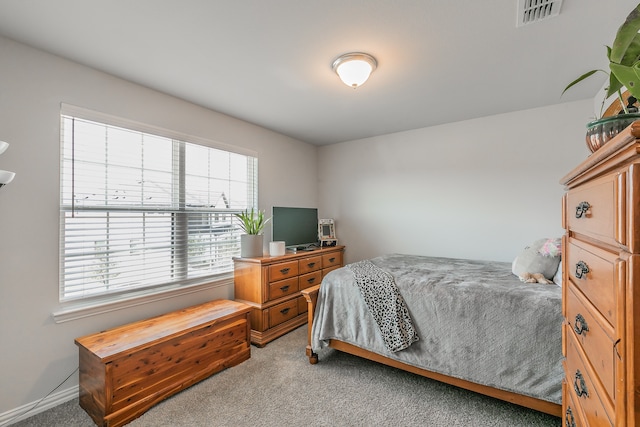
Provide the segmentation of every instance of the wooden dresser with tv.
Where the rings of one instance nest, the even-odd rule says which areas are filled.
[[[563,199],[563,226],[566,231],[563,241],[563,345],[565,376],[563,384],[563,426],[618,426],[632,427],[640,425],[640,342],[637,338],[640,331],[640,121],[637,121],[592,154],[561,180],[567,191]]]
[[[324,276],[332,270],[343,266],[343,258],[344,246],[335,246],[307,251],[289,252],[282,256],[246,258],[234,258],[234,281],[235,299],[252,307],[251,314],[251,342],[260,347],[307,322],[307,303],[300,291],[311,286],[319,284]]]

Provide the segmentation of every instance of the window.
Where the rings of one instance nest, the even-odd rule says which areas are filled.
[[[257,157],[189,142],[185,138],[145,126],[93,113],[77,114],[77,109],[62,107],[61,124],[60,301],[67,301],[142,291],[152,291],[210,281],[233,270],[232,257],[240,254],[239,237],[241,233],[233,214],[257,205]]]

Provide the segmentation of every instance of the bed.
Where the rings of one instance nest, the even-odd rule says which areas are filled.
[[[389,254],[366,261],[368,266],[392,279],[406,307],[417,338],[410,338],[403,349],[392,348],[383,334],[377,309],[370,311],[370,302],[359,287],[357,272],[351,264],[326,274],[321,284],[302,291],[309,305],[308,343],[306,353],[312,365],[318,362],[318,351],[326,346],[500,399],[561,417],[562,346],[561,339],[561,287],[554,284],[523,283],[512,272],[512,263],[468,260],[395,254]]]

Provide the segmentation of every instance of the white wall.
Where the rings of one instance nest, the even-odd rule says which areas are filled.
[[[319,198],[322,217],[335,218],[338,243],[347,245],[346,260],[350,262],[387,253],[402,253],[490,260],[511,261],[522,248],[537,238],[561,235],[561,197],[564,191],[558,181],[589,154],[584,141],[585,125],[592,113],[592,101],[583,101],[505,114],[321,147],[319,151]]]
[[[255,150],[259,159],[259,207],[270,211],[272,205],[317,206],[317,147],[288,138],[278,134],[36,50],[0,37],[0,57],[3,61],[0,76],[0,139],[11,143],[10,147],[0,158],[0,168],[17,172],[15,180],[0,190],[0,422],[3,415],[42,398],[77,367],[77,350],[73,338],[110,327],[217,298],[234,297],[231,286],[61,324],[54,323],[50,314],[58,309],[59,125],[60,102],[67,103],[219,142]],[[61,389],[71,388],[78,383],[76,374]],[[285,172],[295,175],[296,179],[285,176]]]

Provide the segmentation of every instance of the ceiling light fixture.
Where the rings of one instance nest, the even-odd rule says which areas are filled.
[[[355,89],[365,83],[371,74],[377,67],[377,62],[375,58],[365,53],[349,53],[340,56],[332,63],[332,68],[346,85]]]
[[[0,170],[0,188],[7,184],[11,182],[15,176],[15,173],[13,172],[8,171]],[[0,141],[0,154],[2,154],[8,148],[9,144],[3,141]]]

